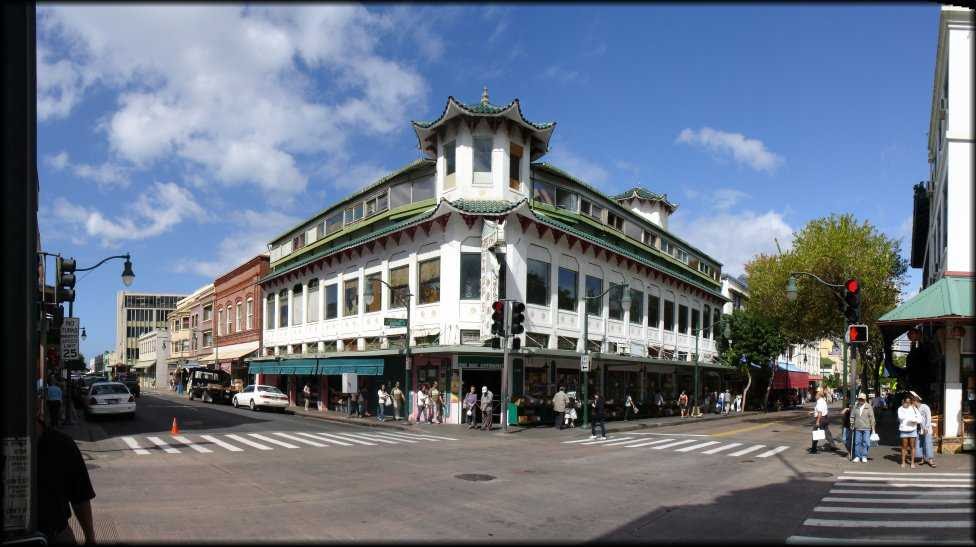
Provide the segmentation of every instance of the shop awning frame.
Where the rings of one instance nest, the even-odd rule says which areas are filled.
[[[380,358],[295,358],[287,359],[250,360],[248,374],[265,374],[286,375],[290,374],[303,375],[337,375],[345,373],[353,373],[361,375],[376,376],[382,375],[384,370],[384,359]]]

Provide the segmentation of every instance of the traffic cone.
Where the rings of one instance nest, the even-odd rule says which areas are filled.
[[[172,435],[176,435],[180,433],[176,418],[174,416],[171,428],[171,433]]]

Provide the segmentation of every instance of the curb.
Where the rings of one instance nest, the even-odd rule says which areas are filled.
[[[395,421],[391,423],[374,421],[370,422],[368,418],[363,421],[356,421],[342,418],[319,415],[308,413],[292,411],[294,416],[315,419],[335,423],[372,427],[393,429],[402,431],[413,432],[417,431],[417,428],[406,425],[401,425]]]

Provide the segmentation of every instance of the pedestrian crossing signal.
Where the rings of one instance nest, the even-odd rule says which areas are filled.
[[[856,325],[849,325],[845,337],[845,341],[849,344],[860,344],[867,343],[868,339],[868,329],[867,325],[861,324]]]
[[[492,305],[492,322],[491,333],[496,336],[506,336],[504,323],[505,309],[505,301],[495,301]]]

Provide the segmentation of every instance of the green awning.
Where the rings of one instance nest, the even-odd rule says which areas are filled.
[[[972,319],[974,315],[973,299],[975,294],[974,287],[976,279],[969,277],[944,277],[882,316],[878,321],[879,326],[892,325],[900,323],[907,324],[913,324],[928,321],[940,321],[950,319]]]
[[[362,375],[382,375],[384,371],[384,360],[380,358],[296,358],[292,359],[257,361],[250,361],[248,370],[249,374],[279,374],[286,375],[290,374],[303,375],[336,375],[344,373],[354,373]]]

